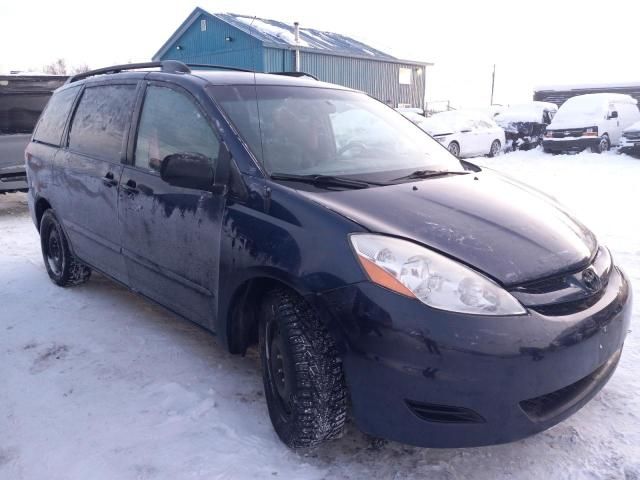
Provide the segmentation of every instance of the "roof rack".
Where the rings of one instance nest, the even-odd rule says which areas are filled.
[[[235,67],[225,66],[221,65],[209,64],[196,64],[190,63],[185,65],[188,67],[216,69],[234,71],[244,72],[251,73],[257,73],[253,70],[246,69]]]
[[[269,74],[288,76],[299,78],[302,77],[309,77],[317,81],[319,81],[319,79],[315,76],[311,74],[305,72],[297,71],[286,71],[282,72],[269,72]]]
[[[255,71],[241,68],[221,65],[207,64],[186,64],[182,62],[174,60],[163,60],[165,61],[125,64],[106,67],[85,72],[74,75],[69,78],[66,83],[72,83],[90,77],[100,75],[118,73],[124,71],[135,70],[149,68],[160,68],[162,72],[169,73],[191,73],[191,67],[234,71],[252,73],[256,73]],[[319,80],[315,76],[305,72],[269,72],[269,74],[297,77],[309,77],[315,80]]]
[[[106,74],[117,73],[128,70],[134,70],[146,68],[156,68],[160,67],[162,72],[173,73],[190,73],[191,71],[184,63],[173,60],[166,60],[164,61],[156,62],[136,63],[111,66],[85,72],[72,76],[68,79],[66,83],[71,83],[93,76]]]

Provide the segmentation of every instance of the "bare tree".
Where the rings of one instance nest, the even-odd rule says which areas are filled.
[[[75,74],[84,73],[90,70],[90,67],[85,63],[84,63],[71,68],[71,74]]]
[[[66,60],[62,58],[60,58],[55,61],[43,67],[43,72],[52,75],[70,75],[87,72],[91,69],[86,63],[80,64],[76,66],[68,66]]]
[[[67,75],[67,67],[66,62],[62,57],[52,63],[44,66],[43,69],[44,73],[55,75]]]

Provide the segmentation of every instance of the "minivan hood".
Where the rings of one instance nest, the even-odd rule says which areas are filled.
[[[372,232],[397,236],[415,241],[459,260],[487,274],[505,286],[510,286],[552,275],[586,265],[595,253],[597,244],[594,234],[563,210],[553,199],[515,180],[497,173],[485,170],[479,173],[435,178],[409,183],[365,189],[334,192],[316,192],[300,191],[300,194],[354,221]]]

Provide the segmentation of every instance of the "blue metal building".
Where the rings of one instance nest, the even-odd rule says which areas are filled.
[[[360,90],[394,107],[408,107],[423,108],[425,99],[426,68],[430,63],[401,60],[344,35],[290,25],[278,21],[232,14],[210,14],[198,6],[153,57],[153,61],[172,59],[190,63],[215,64],[236,67],[264,72],[300,71],[312,74],[321,80]]]

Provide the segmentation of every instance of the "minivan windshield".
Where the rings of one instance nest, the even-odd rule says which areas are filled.
[[[389,181],[416,171],[441,172],[464,172],[463,164],[422,130],[393,109],[360,93],[327,88],[286,86],[214,86],[209,90],[213,97],[226,113],[254,154],[269,174],[346,176],[368,180]]]

